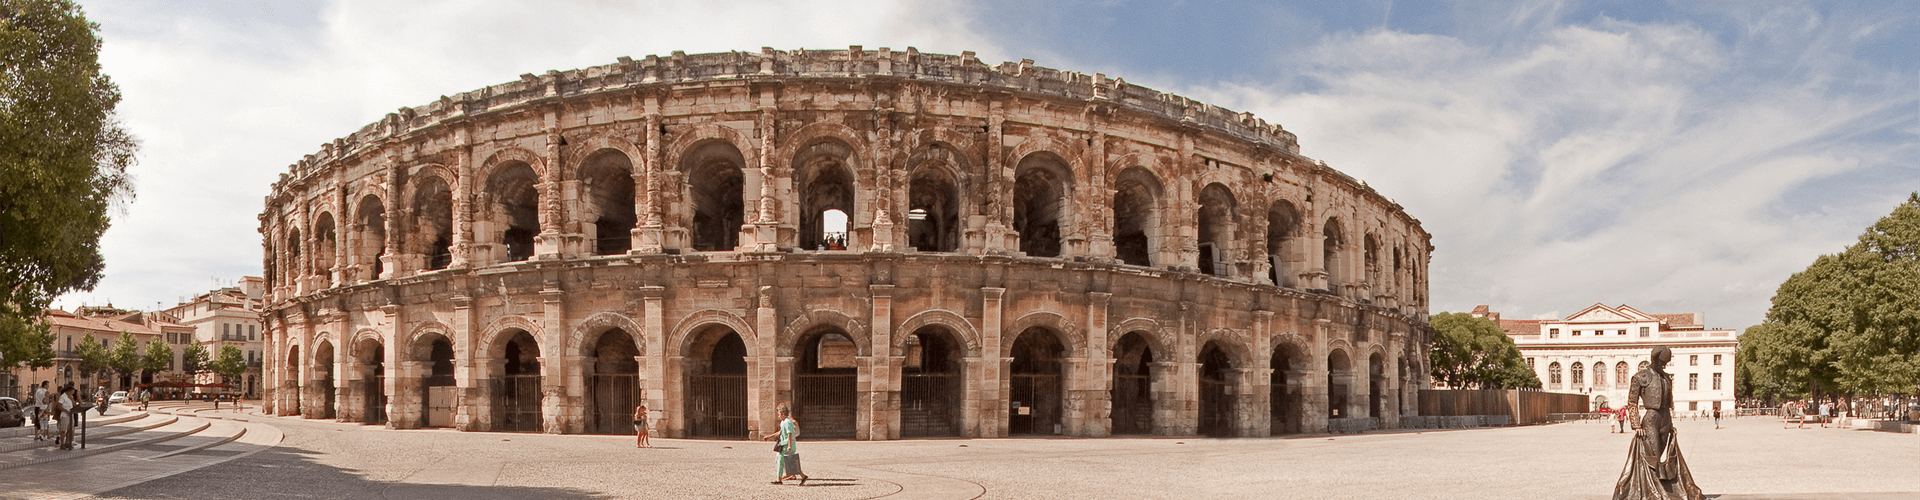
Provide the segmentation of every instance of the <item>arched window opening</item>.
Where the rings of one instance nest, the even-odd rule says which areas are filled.
[[[1061,255],[1061,241],[1069,212],[1068,197],[1072,187],[1071,169],[1057,157],[1049,154],[1033,154],[1020,161],[1015,178],[1013,214],[1014,229],[1019,233],[1019,250],[1030,257],[1057,257]]]
[[[584,219],[592,221],[592,239],[596,255],[612,255],[625,253],[631,249],[632,231],[636,224],[634,181],[631,162],[626,155],[614,150],[603,150],[587,160],[581,168],[580,174],[582,194],[586,201]]]
[[[683,369],[687,375],[683,406],[686,417],[687,434],[692,437],[734,439],[747,438],[746,375],[745,346],[740,336],[732,330],[723,326],[713,325],[696,332],[683,363]]]
[[[1379,255],[1379,244],[1378,239],[1373,233],[1369,233],[1364,236],[1363,243],[1363,258],[1367,283],[1377,288],[1382,287],[1383,283],[1380,276]]]
[[[641,401],[639,379],[638,350],[634,338],[623,329],[613,328],[601,334],[593,349],[592,371],[587,378],[587,405],[591,415],[585,426],[588,433],[625,435],[634,433],[632,418],[634,409]]]
[[[385,361],[384,348],[379,341],[372,339],[363,339],[355,343],[353,358],[361,376],[358,391],[361,401],[359,420],[367,425],[381,425],[387,423],[386,408],[388,397],[385,388]]]
[[[331,419],[336,418],[337,400],[334,365],[334,350],[332,344],[327,341],[322,341],[317,345],[314,357],[314,365],[310,368],[315,375],[316,386],[314,389],[320,393],[323,406],[313,413],[309,418]]]
[[[1368,417],[1383,417],[1386,412],[1386,393],[1387,377],[1383,354],[1375,353],[1369,357],[1369,379],[1368,383],[1369,391]]]
[[[1327,277],[1328,290],[1337,292],[1346,279],[1341,270],[1340,251],[1344,245],[1344,233],[1339,220],[1335,218],[1329,218],[1324,225],[1322,250],[1324,267]]]
[[[795,419],[808,422],[807,434],[822,439],[851,439],[857,437],[857,370],[858,346],[843,332],[837,329],[825,328],[814,332],[807,338],[802,339],[801,350],[795,372],[793,407]]]
[[[1583,364],[1580,362],[1573,362],[1570,369],[1571,375],[1571,382],[1572,386],[1577,388],[1585,385]]]
[[[1275,286],[1294,287],[1298,286],[1297,275],[1304,271],[1301,260],[1300,252],[1294,248],[1295,239],[1299,236],[1300,216],[1293,204],[1285,200],[1274,201],[1269,209],[1267,219],[1267,248],[1270,265],[1269,277]]]
[[[363,279],[370,281],[379,279],[384,270],[383,258],[386,254],[386,219],[384,205],[379,198],[370,195],[363,198],[357,211],[361,234],[358,246],[354,253],[359,256],[368,273]]]
[[[1228,437],[1233,435],[1235,423],[1234,368],[1224,348],[1210,341],[1204,348],[1199,358],[1200,365],[1199,388],[1199,431],[1202,435],[1214,437]]]
[[[1560,363],[1556,362],[1551,362],[1548,367],[1549,381],[1549,389],[1559,389],[1562,383],[1562,372]]]
[[[741,228],[745,222],[744,179],[742,171],[746,163],[740,151],[731,144],[716,140],[697,147],[684,156],[680,163],[679,174],[685,177],[685,201],[681,210],[686,219],[679,223],[690,231],[690,246],[697,251],[730,251],[737,247]]]
[[[1117,259],[1126,264],[1141,266],[1152,266],[1155,237],[1159,231],[1159,200],[1162,191],[1158,182],[1144,167],[1132,167],[1123,171],[1116,177],[1114,198],[1112,207],[1114,219],[1113,242]]]
[[[1013,405],[1009,419],[1009,433],[1016,435],[1055,435],[1063,433],[1064,397],[1065,386],[1063,360],[1066,351],[1057,334],[1048,328],[1035,326],[1027,329],[1019,334],[1012,347],[1012,361],[1010,366],[1009,393]]]
[[[484,205],[491,235],[504,247],[504,255],[501,259],[508,262],[527,260],[533,256],[535,236],[539,234],[539,197],[537,186],[540,181],[533,169],[525,163],[516,162],[498,169],[487,182],[486,198],[491,202]]]
[[[333,268],[336,264],[336,250],[338,242],[338,238],[334,219],[332,213],[322,213],[314,231],[315,239],[315,250],[313,254],[314,260],[312,268],[321,279],[321,288],[331,287],[335,284]]]
[[[296,345],[288,350],[286,365],[281,368],[284,379],[283,386],[284,394],[291,396],[281,399],[287,405],[282,410],[281,415],[302,415],[302,391],[303,381],[298,377],[302,367],[300,363],[301,359],[300,346]],[[71,350],[71,337],[68,337],[68,350]]]
[[[287,276],[285,282],[290,285],[298,285],[299,279],[304,277],[304,261],[301,260],[302,250],[306,242],[301,239],[301,233],[299,229],[295,228],[289,230],[286,243],[288,265],[286,271]]]
[[[1628,374],[1628,366],[1626,362],[1622,361],[1615,364],[1615,383],[1623,387],[1625,387],[1629,381]]]
[[[1197,218],[1199,257],[1197,265],[1201,273],[1217,276],[1228,276],[1232,274],[1230,268],[1233,263],[1228,261],[1232,251],[1232,242],[1236,239],[1237,215],[1237,204],[1230,190],[1220,183],[1212,183],[1203,188],[1198,197],[1199,207]]]
[[[1152,382],[1152,367],[1155,362],[1153,351],[1145,339],[1143,332],[1129,332],[1122,337],[1115,347],[1114,381],[1111,389],[1112,413],[1112,432],[1116,435],[1138,435],[1154,433]]]
[[[856,187],[852,167],[848,163],[852,150],[837,142],[822,142],[807,148],[796,157],[800,205],[800,246],[804,249],[818,250],[831,248],[825,217],[829,211],[837,211],[844,216],[858,213],[855,206]],[[851,231],[851,220],[838,231],[843,238],[838,242],[840,249],[851,243],[843,237]]]
[[[446,181],[437,177],[425,177],[415,192],[413,203],[413,229],[409,237],[409,252],[423,256],[426,270],[444,269],[451,265],[452,229],[452,203],[451,192]]]
[[[1593,367],[1592,382],[1592,386],[1597,389],[1607,389],[1608,387],[1606,372],[1606,367],[1604,363],[1595,363]]]
[[[952,178],[943,168],[928,166],[916,170],[909,185],[908,240],[912,247],[921,252],[955,252],[960,246],[959,192]]]

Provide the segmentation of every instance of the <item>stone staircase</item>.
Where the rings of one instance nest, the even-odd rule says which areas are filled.
[[[250,422],[248,416],[227,405],[216,411],[206,402],[154,402],[145,412],[134,406],[113,405],[108,415],[90,414],[87,422],[83,449],[80,429],[75,430],[75,449],[59,451],[51,440],[34,440],[32,424],[16,428],[0,429],[0,475],[29,477],[8,469],[32,468],[44,464],[57,467],[62,462],[84,457],[103,457],[82,462],[93,468],[118,459],[136,460],[184,467],[189,470],[279,445],[283,435],[272,426]],[[33,484],[16,485],[31,489]]]

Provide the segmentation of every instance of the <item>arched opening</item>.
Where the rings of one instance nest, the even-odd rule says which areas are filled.
[[[1292,203],[1286,200],[1278,200],[1271,205],[1267,217],[1267,248],[1270,265],[1269,276],[1274,285],[1286,287],[1298,287],[1298,275],[1305,270],[1301,262],[1302,258],[1293,246],[1299,234],[1301,221],[1299,213]]]
[[[1623,361],[1615,363],[1615,375],[1614,379],[1616,384],[1620,385],[1622,388],[1626,387],[1629,381],[1628,374],[1628,364]]]
[[[288,251],[285,283],[297,286],[300,279],[304,277],[305,262],[301,259],[302,249],[306,243],[301,237],[301,231],[297,228],[291,228],[288,233],[286,247]]]
[[[1061,253],[1062,238],[1069,214],[1070,205],[1068,197],[1072,191],[1072,170],[1059,157],[1046,153],[1035,153],[1022,159],[1016,171],[1013,202],[1013,225],[1019,236],[1019,250],[1030,257],[1058,257]]]
[[[1571,387],[1577,390],[1585,387],[1584,368],[1582,362],[1575,362],[1571,364]]]
[[[1277,343],[1273,350],[1270,365],[1272,372],[1270,376],[1270,434],[1296,433],[1303,432],[1302,426],[1304,405],[1299,381],[1293,379],[1308,359],[1303,351],[1291,343]]]
[[[1159,229],[1159,201],[1162,191],[1158,180],[1143,167],[1132,167],[1122,171],[1116,176],[1114,186],[1115,192],[1112,206],[1114,221],[1113,242],[1117,259],[1126,264],[1141,266],[1153,266],[1154,243]]]
[[[684,403],[688,436],[698,438],[747,439],[747,411],[746,350],[742,338],[732,329],[718,325],[710,325],[692,335],[693,340],[682,362],[683,371],[688,375]]]
[[[730,251],[738,246],[739,233],[745,220],[743,169],[746,163],[742,154],[735,146],[727,142],[714,140],[693,148],[680,162],[679,171],[685,177],[687,221],[685,227],[690,228],[691,247],[697,251]]]
[[[419,382],[424,397],[421,401],[423,413],[420,417],[422,427],[453,427],[457,405],[458,390],[455,379],[455,353],[451,343],[445,336],[435,333],[423,337],[418,341],[414,359],[426,362],[426,369],[420,376]]]
[[[1363,238],[1363,258],[1365,270],[1366,282],[1376,288],[1375,293],[1386,290],[1382,281],[1379,250],[1380,245],[1376,236],[1369,232]],[[1362,299],[1371,300],[1370,296]]]
[[[1230,276],[1232,263],[1227,260],[1232,254],[1237,224],[1237,204],[1229,189],[1218,183],[1210,183],[1198,195],[1199,209],[1197,215],[1197,239],[1199,251],[1198,266],[1201,273],[1217,276]]]
[[[316,383],[315,389],[320,392],[323,405],[315,414],[315,418],[331,419],[336,417],[337,400],[334,364],[334,350],[331,342],[322,340],[316,347],[313,367]]]
[[[355,345],[353,358],[360,373],[361,421],[369,425],[384,425],[387,420],[386,409],[388,397],[385,387],[385,361],[384,348],[378,340],[368,338],[358,341]]]
[[[1344,242],[1344,233],[1339,220],[1335,218],[1328,218],[1323,227],[1323,243],[1322,247],[1323,267],[1327,275],[1327,289],[1339,293],[1339,286],[1343,284],[1346,278],[1342,272],[1339,254]]]
[[[413,231],[409,236],[409,252],[423,256],[426,270],[437,270],[444,269],[451,265],[452,231],[452,207],[451,192],[445,180],[430,176],[422,179],[414,195]]]
[[[1140,435],[1154,433],[1152,386],[1152,365],[1155,361],[1153,352],[1143,332],[1134,331],[1124,334],[1114,348],[1115,360],[1110,398],[1112,403],[1112,433],[1116,435]]]
[[[502,351],[503,367],[494,385],[494,391],[496,431],[517,432],[541,432],[543,423],[541,397],[540,348],[532,335],[524,330],[515,330],[506,335],[507,341]]]
[[[806,434],[821,439],[851,439],[857,436],[857,369],[858,345],[843,331],[827,325],[815,329],[800,339],[798,356],[794,371],[793,418],[807,423]]]
[[[797,156],[800,214],[800,246],[804,249],[825,250],[836,244],[825,223],[826,213],[836,210],[845,215],[855,214],[855,184],[853,172],[847,162],[852,150],[836,142],[823,142],[811,146]],[[842,249],[848,244],[844,236],[848,231],[844,228],[837,243]]]
[[[496,170],[487,181],[482,213],[487,229],[483,231],[476,229],[478,233],[488,235],[504,247],[504,255],[496,252],[495,258],[508,262],[527,260],[533,256],[535,237],[540,232],[539,219],[539,196],[537,185],[541,182],[534,170],[525,163],[513,162]]]
[[[1381,353],[1375,353],[1369,356],[1369,380],[1368,385],[1369,393],[1369,412],[1368,416],[1377,418],[1382,417],[1387,413],[1386,402],[1386,376],[1384,358]]]
[[[642,398],[639,380],[639,364],[637,358],[640,354],[633,337],[623,329],[614,328],[601,333],[593,348],[591,365],[592,369],[587,389],[589,418],[585,425],[588,433],[625,435],[634,433],[632,414]]]
[[[1592,387],[1598,390],[1604,390],[1609,388],[1607,382],[1606,363],[1595,363],[1593,366],[1592,381]]]
[[[626,155],[616,150],[607,149],[596,153],[583,163],[579,173],[584,209],[583,220],[592,221],[590,238],[594,243],[594,250],[596,255],[613,255],[626,253],[631,249],[633,228],[638,224],[635,212],[634,185],[631,161]]]
[[[1204,347],[1199,358],[1200,367],[1199,380],[1199,431],[1202,435],[1214,437],[1229,437],[1233,435],[1235,424],[1235,412],[1234,368],[1230,358],[1221,345],[1209,341]]]
[[[1562,367],[1558,361],[1549,364],[1548,369],[1549,378],[1548,389],[1560,389],[1562,385]]]
[[[1045,327],[1036,326],[1028,328],[1019,334],[1012,346],[1012,361],[1010,367],[1009,394],[1012,407],[1009,422],[1009,433],[1016,435],[1053,435],[1062,433],[1064,424],[1064,363],[1065,347],[1056,333]]]
[[[284,397],[280,400],[289,407],[282,409],[281,415],[302,415],[302,382],[299,376],[302,368],[300,346],[295,345],[288,349],[286,363],[283,368],[283,390],[292,397]]]
[[[846,213],[838,209],[828,209],[821,213],[821,246],[815,249],[820,250],[846,250],[849,242],[849,218]]]
[[[335,283],[333,269],[336,264],[336,251],[338,240],[336,225],[332,213],[322,213],[314,231],[315,243],[314,259],[312,267],[316,276],[322,277],[321,284],[322,288],[332,287]]]
[[[955,252],[960,245],[959,191],[951,175],[943,166],[922,166],[914,172],[909,185],[908,240],[912,247],[921,252]]]
[[[905,340],[901,388],[901,437],[953,437],[961,435],[963,408],[962,344],[957,336],[944,326],[930,325],[917,330]]]
[[[357,211],[360,232],[359,243],[353,253],[361,258],[361,263],[368,272],[364,279],[368,281],[378,280],[385,268],[381,258],[386,255],[386,241],[387,235],[384,203],[378,198],[370,195],[362,198]]]
[[[1352,379],[1351,362],[1344,351],[1335,349],[1328,356],[1327,362],[1328,368],[1328,418],[1350,418],[1348,402],[1351,394],[1349,383]]]

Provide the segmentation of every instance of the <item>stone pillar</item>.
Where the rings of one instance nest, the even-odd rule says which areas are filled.
[[[389,398],[387,408],[388,420],[387,427],[395,429],[412,429],[424,427],[426,421],[425,408],[427,396],[424,380],[430,371],[431,361],[403,361],[392,363],[397,369],[390,372],[385,382],[392,397]]]
[[[1149,368],[1151,405],[1153,414],[1151,431],[1155,436],[1182,435],[1179,420],[1183,414],[1178,390],[1177,363],[1169,361],[1154,361],[1147,364]],[[1178,350],[1168,353],[1169,356],[1176,354]]]
[[[1080,435],[1088,437],[1106,437],[1112,434],[1112,389],[1114,354],[1108,349],[1110,333],[1107,322],[1108,308],[1112,294],[1104,292],[1088,292],[1086,344],[1080,356],[1085,360],[1079,366],[1082,370],[1077,378],[1078,384],[1085,393],[1085,423]]]
[[[981,413],[979,437],[1005,437],[1008,431],[1009,403],[1007,398],[1008,374],[1011,358],[1003,357],[1001,346],[1002,336],[1002,303],[1005,288],[986,287],[981,290],[983,299],[981,330],[982,355],[981,374],[982,386],[979,391],[981,401],[985,407]]]
[[[356,379],[350,369],[352,366],[349,347],[350,342],[344,329],[344,314],[336,314],[333,320],[327,322],[337,331],[334,341],[333,373],[334,377],[334,406],[332,410],[337,421],[357,421],[348,419],[353,414],[348,411],[350,398],[355,393],[353,381]]]
[[[406,261],[399,256],[403,241],[402,237],[405,232],[403,221],[411,202],[405,195],[407,191],[399,181],[402,177],[403,170],[393,153],[388,153],[384,161],[389,185],[388,195],[383,206],[384,211],[385,239],[382,243],[384,250],[380,256],[382,270],[377,279],[389,279],[402,274],[397,274],[398,265]],[[461,213],[456,206],[456,218]],[[456,204],[459,200],[458,193],[455,193]],[[455,231],[457,238],[461,232]],[[463,173],[462,180],[466,177]]]
[[[458,146],[453,148],[456,178],[449,183],[451,199],[452,223],[451,257],[449,268],[465,268],[486,260],[473,254],[477,251],[473,236],[473,218],[474,170],[472,148],[468,141],[467,131],[462,127],[455,130],[455,140]]]
[[[1014,252],[1019,249],[1018,234],[1010,227],[1012,206],[1006,199],[1012,192],[1012,176],[1005,162],[1004,140],[1003,135],[1005,116],[1005,110],[1002,102],[996,100],[989,102],[988,131],[985,176],[982,180],[986,191],[984,195],[985,225],[985,244],[980,253],[1001,254]],[[1002,417],[1000,426],[1004,429],[1006,420]]]
[[[663,164],[662,119],[658,98],[648,97],[642,99],[645,112],[646,130],[643,186],[635,190],[643,199],[643,206],[639,211],[641,222],[633,231],[635,242],[632,253],[645,254],[662,253],[664,246],[664,217],[662,211],[662,170],[668,167]]]
[[[752,414],[747,419],[749,436],[758,436],[776,431],[778,424],[774,409],[778,401],[777,395],[784,392],[791,363],[790,357],[777,357],[778,316],[774,301],[774,286],[762,286],[759,291],[759,306],[757,310],[755,330],[752,336],[754,346],[750,352],[753,356],[748,360],[748,409]]]
[[[1314,349],[1307,360],[1308,369],[1299,377],[1302,413],[1300,430],[1304,433],[1318,433],[1327,431],[1329,413],[1329,397],[1328,376],[1329,368],[1327,362],[1328,351],[1326,347],[1330,332],[1328,328],[1330,321],[1325,318],[1316,318],[1316,332],[1313,345]]]
[[[455,352],[454,368],[457,391],[454,428],[464,431],[488,430],[491,419],[491,397],[485,393],[486,386],[482,381],[491,377],[495,373],[486,369],[487,365],[477,358],[485,355],[475,348],[474,322],[471,297],[455,296],[453,300],[454,309],[452,331],[448,333]]]
[[[1248,390],[1243,394],[1251,411],[1243,414],[1250,418],[1245,419],[1243,437],[1263,437],[1278,434],[1273,428],[1272,415],[1272,391],[1271,376],[1273,372],[1272,361],[1272,329],[1273,311],[1255,310],[1254,314],[1252,347],[1247,364],[1250,372],[1245,379]]]
[[[538,341],[541,346],[541,403],[543,422],[542,428],[545,433],[554,434],[576,432],[583,427],[583,420],[579,414],[582,383],[578,383],[579,363],[578,348],[566,345],[567,331],[566,311],[563,291],[550,285],[539,292],[543,303],[542,336]]]
[[[679,377],[668,378],[669,359],[676,359],[680,346],[667,346],[662,307],[664,287],[656,286],[643,286],[641,290],[643,306],[640,336],[645,347],[639,358],[640,384],[643,390],[643,399],[661,427],[660,434],[664,436],[683,436],[680,426],[675,424],[678,420],[678,412],[669,412],[682,398],[678,397],[682,386]]]
[[[779,208],[776,196],[774,171],[777,137],[775,93],[770,87],[760,91],[760,135],[759,142],[760,150],[757,156],[759,183],[756,219],[752,221],[753,251],[772,252],[778,249]],[[747,246],[746,239],[742,237],[741,246]]]
[[[870,320],[871,329],[870,350],[867,362],[860,363],[864,377],[862,392],[863,405],[868,409],[862,430],[865,435],[862,439],[878,440],[898,438],[900,414],[897,402],[899,397],[899,369],[891,352],[892,342],[891,296],[894,285],[869,285],[872,304]]]
[[[545,168],[540,171],[540,183],[537,187],[540,207],[539,220],[540,232],[535,238],[535,259],[548,260],[561,258],[570,253],[563,235],[560,185],[562,162],[560,146],[561,136],[559,130],[560,108],[556,107],[546,110],[544,122],[547,142],[542,160]]]

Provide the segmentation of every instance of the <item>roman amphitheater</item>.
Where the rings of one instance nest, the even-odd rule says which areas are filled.
[[[1170,435],[1251,436],[1398,426],[1426,382],[1428,233],[1397,204],[1364,183],[1300,154],[1294,134],[1260,119],[1111,78],[1037,67],[1030,60],[989,66],[973,56],[849,48],[622,58],[610,65],[535,75],[400,110],[297,161],[273,186],[260,218],[268,283],[268,405],[275,413],[409,428],[444,427],[474,431],[631,434],[634,405],[646,404],[654,435],[730,439],[754,437],[775,427],[775,403],[791,403],[809,438],[873,440],[930,437]]]

